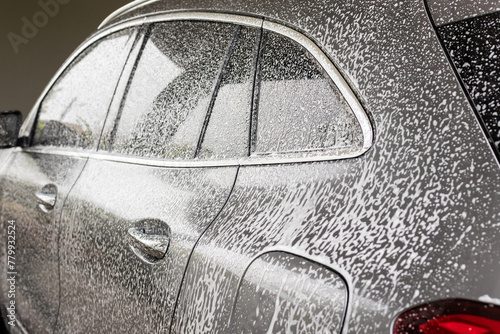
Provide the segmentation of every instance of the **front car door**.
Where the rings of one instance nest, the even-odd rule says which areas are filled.
[[[9,232],[10,248],[2,248],[2,277],[9,277],[9,281],[1,279],[3,312],[8,315],[11,330],[22,328],[29,333],[51,333],[55,325],[60,300],[59,273],[59,220],[66,197],[80,174],[86,162],[88,153],[96,149],[112,97],[133,40],[134,30],[125,30],[98,41],[85,49],[67,66],[49,89],[38,106],[38,118],[31,147],[24,149],[17,149],[10,155],[0,176],[2,240],[6,240]]]

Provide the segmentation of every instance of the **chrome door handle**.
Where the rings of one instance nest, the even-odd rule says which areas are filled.
[[[170,239],[168,235],[150,234],[146,233],[145,229],[141,228],[130,228],[128,231],[128,241],[130,245],[137,254],[136,249],[143,253],[148,255],[156,259],[163,259],[168,249]]]
[[[35,193],[39,207],[41,210],[47,213],[53,209],[54,208],[57,201],[57,188],[56,186],[52,184],[47,184],[49,185],[44,186],[41,190]]]

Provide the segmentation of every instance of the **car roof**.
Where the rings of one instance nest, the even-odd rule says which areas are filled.
[[[98,28],[101,29],[134,18],[162,13],[170,11],[179,11],[202,10],[244,14],[252,16],[255,15],[260,17],[269,18],[276,17],[273,14],[279,11],[288,11],[293,12],[304,17],[308,17],[307,8],[309,5],[303,7],[303,2],[292,0],[279,2],[254,0],[243,1],[239,0],[193,0],[189,1],[175,0],[135,0],[115,11],[104,20]],[[500,2],[496,0],[428,0],[423,2],[432,15],[437,26],[443,25],[477,16],[485,15],[493,12],[500,11]],[[318,0],[312,2],[325,8],[329,8],[336,0]],[[363,0],[354,0],[353,3],[359,2],[358,6],[368,6]],[[397,5],[398,1],[390,1]]]

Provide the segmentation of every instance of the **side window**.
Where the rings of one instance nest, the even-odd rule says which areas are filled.
[[[208,22],[186,21],[176,21],[155,24],[151,26],[133,72],[113,129],[111,130],[108,150],[118,153],[149,157],[173,159],[180,158],[185,159],[194,158],[199,139],[217,81],[237,29],[235,25]]]
[[[78,56],[73,62],[63,73],[48,92],[41,104],[33,140],[33,145],[72,147],[86,149],[95,149],[119,78],[126,59],[135,37],[135,30],[129,29],[114,34],[95,43]]]
[[[261,33],[259,29],[243,27],[238,32],[227,66],[224,68],[220,87],[217,92],[217,98],[210,113],[208,125],[204,134],[200,151],[198,157],[202,159],[213,159],[236,158],[248,156],[249,130],[250,118],[252,107],[252,95],[253,89],[256,57]]]
[[[272,32],[266,31],[263,36],[260,63],[258,95],[258,102],[254,107],[254,120],[252,126],[253,139],[252,146],[252,153],[259,154],[289,153],[322,150],[341,150],[361,147],[363,139],[362,131],[358,121],[347,103],[331,79],[316,60],[299,44],[287,38]]]

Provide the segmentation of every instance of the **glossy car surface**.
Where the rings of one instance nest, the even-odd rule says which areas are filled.
[[[4,318],[8,324],[11,301],[15,301],[13,333],[161,332],[182,333],[434,333],[431,328],[450,325],[497,330],[500,325],[500,272],[499,89],[495,74],[499,69],[499,7],[496,1],[290,1],[156,1],[136,1],[108,18],[59,70],[22,126],[20,137],[29,138],[29,146],[0,149],[0,197],[2,234],[2,273],[8,276],[15,269],[15,297],[10,297],[11,283],[0,280]],[[15,266],[9,262],[9,225],[15,225]],[[478,36],[470,46],[468,35]]]

